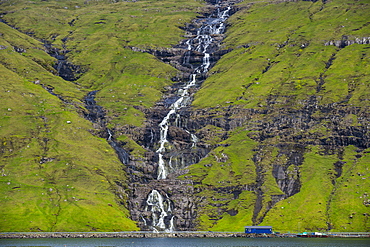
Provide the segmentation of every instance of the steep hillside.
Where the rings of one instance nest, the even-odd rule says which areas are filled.
[[[209,141],[210,145],[218,132],[224,132],[226,136],[224,141],[213,144],[215,148],[199,163],[191,166],[184,177],[198,182],[199,196],[203,198],[199,212],[199,223],[202,229],[220,230],[241,229],[244,225],[255,224],[272,225],[280,231],[324,230],[343,231],[369,231],[369,134],[369,92],[370,32],[368,19],[369,1],[249,1],[244,1],[237,6],[241,9],[230,18],[224,48],[232,50],[220,59],[195,97],[192,122],[197,123],[201,119],[202,125],[197,128],[197,132],[216,131]]]
[[[177,230],[244,231],[243,226],[255,224],[272,225],[276,231],[370,231],[369,123],[370,119],[369,85],[370,43],[369,0],[283,1],[187,1],[183,0],[121,1],[44,1],[0,0],[2,12],[0,27],[0,136],[1,140],[0,157],[0,231],[115,231],[144,229]],[[199,29],[219,19],[227,23],[225,33],[216,32],[206,37],[213,40],[209,48],[193,50],[189,48],[199,34]],[[182,87],[191,77],[197,80],[189,89],[188,103],[172,116],[167,114],[183,93]],[[168,139],[163,143],[161,124],[168,115]],[[159,177],[161,160],[169,166],[168,176]],[[205,64],[211,68],[193,76],[196,70]],[[130,154],[122,160],[122,152]]]
[[[1,166],[1,231],[38,231],[87,230],[136,229],[135,223],[127,219],[129,213],[125,207],[127,198],[125,174],[113,151],[105,141],[90,134],[91,124],[79,116],[81,104],[75,96],[78,92],[76,87],[71,83],[64,81],[51,73],[53,61],[43,50],[40,42],[21,34],[0,22],[2,27],[1,74]],[[51,83],[63,93],[63,98],[52,95],[45,88]]]
[[[175,44],[181,39],[182,27],[195,16],[200,3],[183,1],[129,2],[114,3],[109,1],[1,1],[2,17],[0,36],[0,63],[1,103],[0,132],[1,139],[0,188],[1,192],[0,231],[105,231],[138,230],[136,223],[130,220],[127,201],[129,193],[125,168],[109,144],[104,138],[106,134],[97,123],[93,124],[84,118],[88,114],[84,100],[89,91],[100,90],[97,97],[104,108],[111,125],[125,124],[140,125],[144,118],[142,112],[132,106],[139,105],[149,107],[159,100],[164,87],[172,82],[170,78],[176,76],[176,69],[157,60],[154,56],[135,51],[134,47],[163,47]],[[118,137],[130,144],[125,136]],[[142,152],[138,148],[133,154]]]

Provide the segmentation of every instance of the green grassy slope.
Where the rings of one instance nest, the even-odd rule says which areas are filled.
[[[117,203],[119,199],[112,193],[118,189],[118,184],[124,182],[124,175],[121,165],[112,150],[106,142],[89,134],[90,124],[79,116],[74,110],[62,105],[56,97],[51,95],[39,86],[33,84],[2,67],[2,79],[9,83],[3,86],[1,96],[3,104],[1,122],[2,150],[1,167],[1,225],[1,231],[26,231],[35,230],[52,231],[85,230],[136,229],[135,224],[127,218],[128,214],[127,209]],[[122,188],[122,196],[125,196],[125,188]],[[84,150],[76,153],[75,150]],[[122,198],[123,205],[126,201]]]
[[[14,29],[1,22],[0,49],[0,95],[1,101],[0,116],[1,160],[0,195],[0,231],[109,231],[138,230],[136,223],[129,219],[127,204],[127,178],[123,167],[113,150],[106,141],[91,134],[97,132],[88,121],[83,118],[83,99],[89,91],[100,90],[97,96],[98,103],[106,108],[111,127],[118,125],[141,125],[144,119],[143,113],[132,106],[149,107],[159,100],[164,86],[169,85],[177,72],[170,66],[162,63],[151,55],[133,50],[132,47],[144,48],[167,47],[178,43],[184,31],[178,28],[193,19],[202,2],[192,1],[142,1],[138,2],[86,1],[2,1],[3,17]],[[55,59],[45,53],[41,39],[48,40],[55,48],[71,50],[67,54],[69,61],[81,67],[85,74],[76,82],[68,82],[57,76],[54,67]],[[125,136],[120,136],[128,145],[139,147]],[[52,89],[60,98],[50,94],[44,88]],[[139,148],[132,153],[142,153]]]
[[[368,100],[364,99],[362,104],[358,101],[368,89],[369,76],[368,72],[369,60],[368,45],[353,45],[341,49],[334,46],[323,46],[327,41],[340,40],[345,36],[350,39],[369,37],[370,29],[366,21],[368,1],[360,1],[355,4],[351,1],[331,1],[323,5],[319,0],[315,3],[304,1],[294,3],[286,3],[272,4],[260,3],[239,12],[230,18],[231,26],[228,31],[224,44],[225,48],[234,48],[232,52],[224,56],[213,69],[214,74],[207,79],[202,88],[197,94],[194,103],[195,107],[210,107],[220,105],[227,105],[227,101],[253,108],[257,103],[264,104],[267,98],[273,96],[281,107],[287,101],[286,96],[295,101],[304,100],[313,95],[318,95],[321,104],[339,102],[345,99],[349,90],[352,96],[349,103],[356,105],[368,104]],[[320,91],[316,89],[321,77],[325,82]],[[333,65],[326,69],[328,60],[332,60]]]
[[[2,58],[0,78],[1,82],[1,126],[0,130],[1,142],[1,206],[0,212],[1,218],[0,231],[76,231],[137,229],[135,223],[128,219],[128,212],[125,207],[126,187],[119,188],[118,184],[124,184],[125,176],[121,164],[110,147],[105,140],[92,136],[89,131],[91,124],[79,116],[77,107],[70,103],[63,103],[57,97],[50,94],[39,85],[34,84],[35,79],[45,84],[52,81],[60,86],[59,90],[72,97],[76,89],[68,91],[70,85],[39,65],[40,59],[45,58],[45,66],[52,61],[41,49],[37,41],[18,34],[23,42],[21,45],[11,34],[15,32],[4,27],[3,31],[8,31],[3,36],[6,40],[10,36],[11,45],[4,39],[0,40],[7,48],[0,51]],[[27,49],[26,54],[19,54],[12,49],[16,45]],[[115,196],[115,192],[121,191],[122,200]]]
[[[239,4],[241,10],[229,19],[229,26],[223,47],[233,50],[221,58],[195,96],[193,104],[195,109],[207,108],[217,112],[217,116],[227,115],[231,118],[241,118],[238,112],[231,109],[254,109],[241,126],[242,131],[228,133],[227,147],[216,147],[207,158],[192,166],[184,178],[191,178],[198,183],[199,197],[205,198],[204,206],[200,208],[199,227],[204,230],[229,230],[242,231],[245,224],[272,225],[276,231],[370,231],[368,218],[369,159],[368,149],[352,146],[345,141],[341,142],[339,135],[348,135],[350,139],[367,139],[368,121],[357,121],[368,118],[369,108],[369,58],[370,44],[354,44],[344,47],[324,44],[330,41],[352,40],[370,36],[368,21],[369,1],[334,1],[304,1],[286,2],[244,1]],[[275,168],[281,166],[285,172],[285,179],[300,180],[300,192],[282,200],[277,198],[284,194],[279,188]],[[362,137],[352,132],[343,134],[345,129],[362,130]],[[241,189],[237,186],[247,188],[238,196],[233,195]],[[235,174],[242,174],[242,181]],[[338,174],[338,165],[343,172]],[[259,190],[252,189],[257,184]]]
[[[313,148],[306,154],[304,163],[302,167],[302,187],[301,192],[285,200],[278,203],[267,216],[264,223],[274,225],[279,229],[283,231],[326,230],[329,224],[333,231],[368,231],[370,226],[367,219],[368,209],[367,196],[369,185],[369,180],[363,175],[368,174],[369,159],[368,155],[357,160],[354,147],[347,147],[344,151],[345,158],[343,159],[346,163],[343,168],[343,175],[336,179],[333,164],[339,160],[333,155],[320,155],[317,149]]]

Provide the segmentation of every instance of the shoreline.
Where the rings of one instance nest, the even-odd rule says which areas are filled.
[[[161,232],[153,233],[155,232],[146,232],[140,231],[138,232],[6,232],[0,233],[0,239],[21,239],[44,238],[226,238],[230,237],[257,238],[297,238],[298,234],[289,233],[281,234],[253,234],[238,232],[173,232],[169,233]],[[347,232],[345,233],[328,233],[323,237],[334,238],[370,238],[370,232],[352,233]],[[317,237],[319,236],[305,235],[301,237]]]

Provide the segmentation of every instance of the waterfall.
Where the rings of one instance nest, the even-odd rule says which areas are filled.
[[[192,147],[196,147],[196,144],[199,140],[196,135],[192,134],[191,133],[192,143],[193,141]]]
[[[172,124],[179,128],[183,128],[184,119],[179,110],[190,105],[192,100],[191,89],[201,83],[197,78],[204,78],[206,74],[211,66],[211,55],[216,49],[218,41],[212,37],[225,31],[225,27],[224,23],[229,16],[230,6],[226,8],[216,5],[217,11],[213,13],[208,17],[201,20],[202,26],[197,29],[195,37],[187,40],[184,43],[186,50],[182,60],[184,67],[189,67],[193,69],[188,81],[176,91],[177,99],[168,108],[169,110],[158,126],[160,135],[157,151],[158,157],[157,180],[163,180],[167,179],[168,174],[186,165],[186,159],[181,156],[172,160],[172,156],[169,152],[171,148],[171,144],[168,139],[169,127]],[[148,195],[145,202],[146,204],[145,211],[151,212],[150,216],[141,216],[145,227],[150,229],[155,232],[161,231],[172,232],[176,230],[176,218],[173,214],[173,203],[165,192],[154,189]],[[190,56],[194,51],[203,55],[202,62],[195,69],[190,63]],[[185,129],[184,130],[190,137],[192,144],[191,148],[195,148],[199,140],[197,136],[189,131]],[[217,5],[221,1],[216,1]],[[153,140],[153,133],[151,133]]]
[[[164,161],[163,156],[160,152],[159,154],[158,169],[158,174],[157,179],[165,179],[167,175],[167,173]]]
[[[108,137],[107,140],[110,141],[111,141],[113,136],[110,130],[110,129],[107,128]]]
[[[156,190],[152,190],[148,196],[146,201],[147,207],[146,205],[146,210],[152,212],[151,217],[152,222],[151,226],[153,231],[172,231],[175,229],[173,219],[175,218],[172,214],[172,202],[166,194],[166,199]],[[146,225],[147,221],[143,219]]]
[[[170,222],[170,226],[168,232],[173,232],[175,230],[174,223],[174,216],[172,216]]]
[[[167,138],[168,136],[168,131],[172,115],[175,115],[175,125],[180,127],[179,123],[181,122],[180,118],[179,109],[189,106],[191,102],[191,97],[189,89],[197,85],[197,77],[208,72],[210,65],[210,53],[212,50],[212,46],[215,42],[211,35],[219,34],[224,31],[224,23],[229,16],[230,6],[223,10],[218,5],[216,18],[211,16],[205,19],[205,23],[198,29],[195,37],[188,40],[185,43],[187,51],[184,56],[183,63],[188,63],[189,59],[189,51],[196,51],[203,54],[202,64],[194,69],[188,81],[177,91],[178,99],[168,108],[170,109],[159,125],[160,135],[159,147],[156,151],[158,154],[158,162],[157,179],[165,179],[172,168],[169,162],[165,161],[164,155],[166,152],[166,146],[170,144]],[[198,139],[195,134],[186,130],[184,130],[190,134],[193,143],[192,147],[194,148]]]

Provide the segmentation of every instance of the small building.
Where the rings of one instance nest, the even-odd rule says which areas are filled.
[[[264,234],[262,233],[267,234],[272,234],[273,232],[272,230],[272,226],[245,226],[245,233]]]

